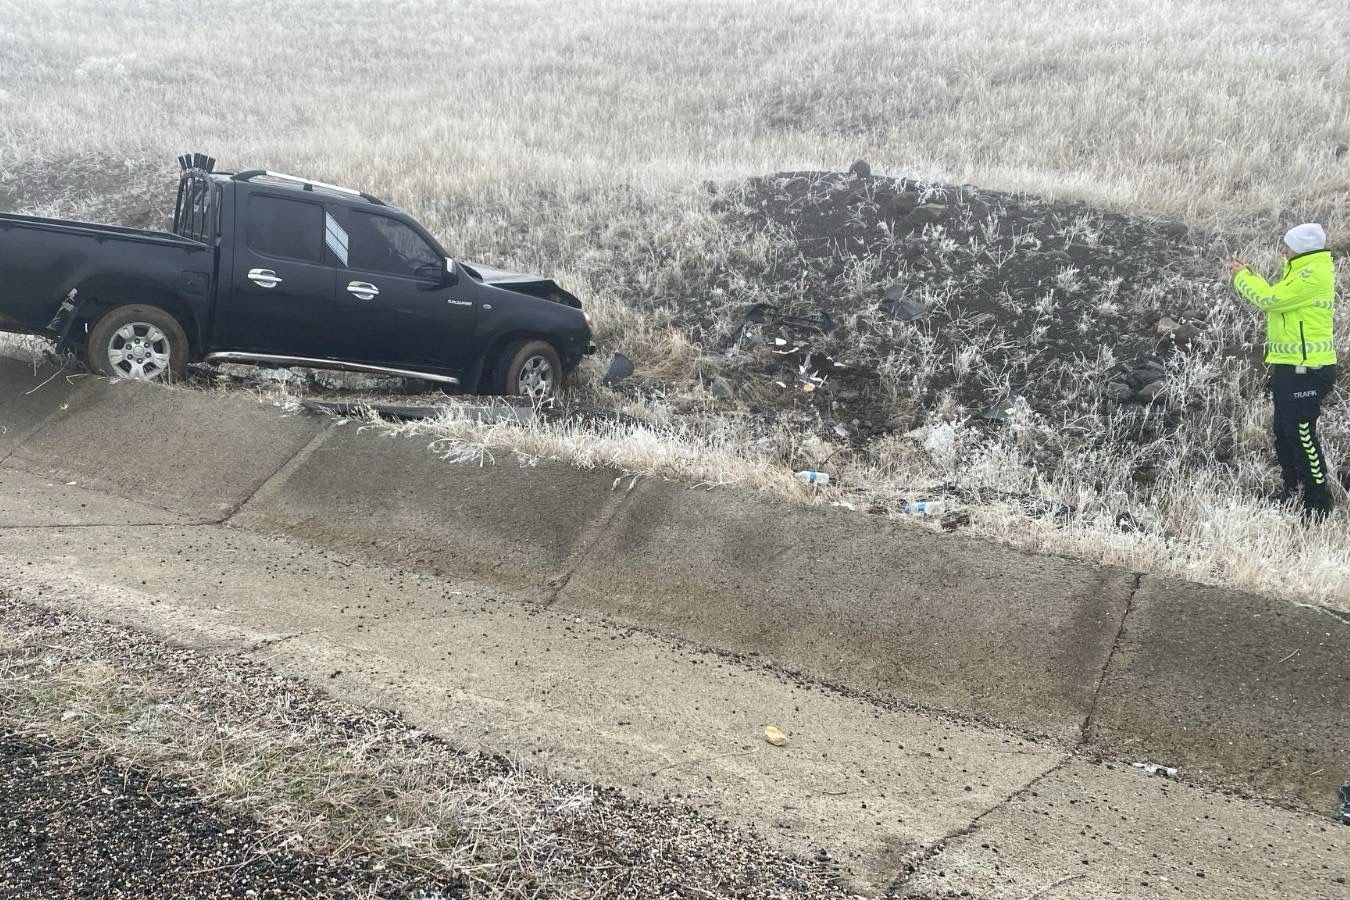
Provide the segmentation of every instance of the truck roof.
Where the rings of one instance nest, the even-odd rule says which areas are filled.
[[[234,173],[210,173],[211,178],[221,181],[250,182],[264,181],[270,186],[294,191],[312,193],[317,192],[337,196],[350,201],[362,202],[381,207],[394,208],[368,193],[316,180],[288,174],[258,169]]]

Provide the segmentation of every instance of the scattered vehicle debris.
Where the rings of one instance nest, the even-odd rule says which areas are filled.
[[[992,405],[981,412],[980,417],[989,421],[1001,424],[1007,423],[1012,417],[1017,406],[1017,400],[1013,399]]]
[[[905,284],[896,284],[887,289],[880,305],[881,310],[888,313],[894,318],[904,322],[913,322],[927,318],[931,311],[927,305],[906,296],[909,289]]]
[[[897,509],[900,513],[908,515],[941,515],[947,507],[943,501],[918,501],[913,503],[902,502]]]
[[[776,747],[783,747],[787,745],[788,739],[780,729],[773,725],[767,725],[764,730],[764,737],[767,742]]]
[[[58,356],[74,349],[100,374],[136,380],[181,379],[193,360],[334,369],[433,381],[488,393],[551,397],[584,356],[595,351],[589,321],[578,299],[549,278],[501,271],[455,260],[412,216],[364,192],[260,169],[231,173],[214,171],[215,159],[197,153],[183,157],[172,233],[0,213],[0,329],[41,334],[55,341]]]
[[[330,401],[307,398],[300,401],[302,407],[312,412],[351,418],[361,418],[373,414],[382,418],[403,421],[418,421],[437,417],[447,413],[446,407],[407,405],[374,401]],[[534,420],[540,412],[532,407],[503,404],[484,406],[469,406],[460,404],[454,407],[454,414],[487,424],[504,423],[527,424]]]
[[[1339,793],[1340,803],[1338,811],[1342,824],[1350,825],[1350,782],[1341,786]]]
[[[635,367],[631,359],[625,354],[616,352],[605,375],[602,380],[602,384],[606,386],[614,386],[634,374]]]
[[[1134,762],[1131,767],[1143,770],[1150,775],[1161,775],[1168,778],[1174,778],[1177,774],[1178,770],[1174,767],[1170,767],[1148,762]]]
[[[327,413],[347,417],[359,417],[371,413],[387,419],[402,421],[417,421],[435,417],[441,412],[438,408],[425,406],[409,406],[379,403],[342,401],[340,402],[306,399],[301,401],[301,405],[310,411]]]
[[[823,335],[828,335],[835,331],[837,324],[827,310],[816,316],[789,315],[781,312],[781,308],[774,304],[756,302],[748,306],[742,316],[742,321],[725,345],[724,350],[741,348],[751,331],[755,326],[817,333]],[[775,338],[775,344],[783,348],[788,343],[785,338]]]

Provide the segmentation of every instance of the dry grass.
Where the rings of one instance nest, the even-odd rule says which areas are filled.
[[[1049,194],[1071,194],[1147,212],[1240,222],[1297,204],[1318,205],[1345,188],[1345,164],[1331,161],[1332,147],[1350,137],[1339,90],[1350,73],[1348,24],[1334,7],[1273,0],[1256,16],[1237,2],[1151,0],[1110,5],[1070,0],[1035,5],[994,0],[894,4],[880,0],[582,1],[562,7],[523,0],[280,1],[246,17],[208,17],[177,0],[77,0],[59,4],[6,0],[0,6],[0,160],[5,166],[62,165],[73,158],[160,160],[172,149],[203,147],[232,162],[288,167],[361,184],[398,198],[466,241],[493,231],[496,208],[531,201],[540,190],[660,189],[792,166],[837,167],[865,155],[879,171]]]
[[[1341,90],[1350,75],[1350,21],[1332,6],[1274,0],[1259,11],[1226,0],[1020,3],[980,0],[938,3],[582,0],[578,3],[276,0],[260,15],[209,18],[174,0],[0,0],[0,206],[149,224],[167,213],[170,156],[186,148],[210,151],[231,167],[262,165],[369,188],[418,214],[463,257],[558,274],[596,313],[601,346],[633,355],[646,389],[638,400],[587,387],[582,402],[616,407],[633,419],[489,427],[452,412],[429,430],[447,456],[513,451],[715,484],[735,483],[802,497],[789,471],[828,454],[810,425],[769,433],[750,416],[723,416],[708,400],[707,383],[722,365],[677,327],[680,300],[733,304],[710,287],[706,272],[769,265],[784,248],[728,230],[712,216],[703,183],[791,168],[841,168],[864,156],[876,172],[1082,199],[1140,215],[1180,218],[1216,231],[1215,251],[1249,252],[1269,266],[1272,235],[1294,220],[1319,217],[1340,245],[1350,225],[1350,155],[1335,152],[1350,136]],[[978,500],[973,529],[1021,546],[1350,607],[1350,540],[1343,525],[1308,533],[1252,499],[1271,478],[1264,434],[1268,413],[1251,385],[1194,356],[1171,373],[1179,402],[1205,397],[1204,409],[1182,433],[1141,448],[1109,453],[1057,440],[1066,424],[1105,440],[1123,425],[1107,415],[1067,423],[1025,415],[1005,434],[983,437],[948,406],[922,434],[894,436],[866,453],[833,458],[841,487],[823,496],[857,504],[923,494],[953,480]],[[1234,464],[1219,472],[1194,463],[1217,432],[1238,435]],[[897,407],[916,394],[925,373],[897,355],[888,369]],[[1065,453],[1104,478],[1040,475],[1036,454]],[[1128,481],[1143,452],[1158,463],[1158,481],[1143,489]],[[975,352],[943,362],[997,384]],[[1327,416],[1328,444],[1350,447],[1344,417]],[[1228,316],[1214,331],[1242,338],[1244,319]],[[875,276],[861,260],[852,273],[863,287]],[[1069,271],[1055,286],[1062,295],[1080,288]],[[1106,314],[1120,302],[1108,291],[1095,301]],[[754,297],[755,285],[737,285],[736,300]]]

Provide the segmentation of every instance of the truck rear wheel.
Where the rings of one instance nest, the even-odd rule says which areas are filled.
[[[189,355],[188,340],[180,324],[170,313],[156,307],[144,305],[126,305],[115,308],[100,318],[89,333],[88,356],[91,367],[105,376],[145,381],[175,381],[184,378]]]
[[[548,400],[557,396],[563,376],[561,361],[556,349],[546,341],[532,340],[514,344],[506,348],[494,368],[494,392],[510,396],[524,396],[536,401]]]

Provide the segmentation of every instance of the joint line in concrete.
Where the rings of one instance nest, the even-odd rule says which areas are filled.
[[[298,467],[303,464],[322,443],[336,426],[331,424],[323,428],[301,448],[283,462],[270,474],[258,484],[256,488],[232,507],[226,514],[209,524],[226,525],[258,496],[285,482]]]
[[[1084,746],[1088,740],[1094,722],[1099,698],[1124,634],[1125,626],[1142,583],[1143,573],[1135,572],[1133,576],[1132,583],[1122,615],[1110,649],[1094,686],[1091,704],[1080,731],[1078,747]]]
[[[1073,752],[1066,752],[1060,760],[975,816],[969,823],[953,830],[921,849],[919,853],[906,864],[904,872],[898,876],[885,893],[885,897],[898,897],[905,884],[931,860],[940,854],[950,842],[973,833],[988,816],[1025,796],[1043,781],[1056,775],[1077,758]]]
[[[636,490],[639,476],[632,476],[628,487],[615,499],[610,499],[593,522],[584,529],[561,566],[561,573],[547,580],[547,586],[553,591],[543,605],[548,608],[556,604],[565,588],[595,547],[613,524]],[[615,492],[619,490],[620,482],[628,479],[621,477],[615,481]]]

